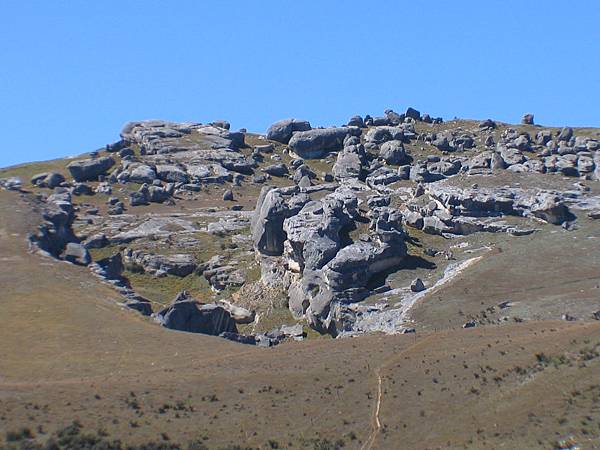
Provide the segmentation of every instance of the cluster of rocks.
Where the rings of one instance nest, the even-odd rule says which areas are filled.
[[[356,329],[357,304],[378,291],[377,277],[402,268],[406,259],[405,226],[450,238],[480,232],[506,232],[518,236],[536,231],[504,220],[509,216],[530,218],[569,228],[575,219],[571,206],[580,199],[578,193],[505,186],[491,189],[452,181],[475,176],[494,176],[512,173],[556,174],[588,180],[600,180],[600,140],[576,135],[570,127],[556,132],[541,128],[531,133],[534,115],[528,114],[522,120],[529,127],[511,128],[488,119],[473,125],[447,125],[410,107],[402,114],[387,109],[382,116],[354,116],[340,127],[313,128],[307,120],[289,119],[272,124],[265,136],[249,138],[244,130],[232,131],[229,123],[221,120],[209,124],[150,121],[131,122],[122,129],[119,141],[106,146],[107,155],[91,154],[89,158],[71,162],[67,167],[72,180],[55,171],[33,175],[31,185],[52,190],[43,200],[43,222],[30,239],[34,246],[56,257],[79,265],[89,265],[94,273],[114,285],[125,298],[125,305],[147,315],[152,314],[151,302],[136,294],[123,276],[124,269],[146,273],[156,277],[199,275],[218,293],[245,285],[248,274],[236,256],[215,255],[202,263],[181,249],[173,250],[167,241],[175,228],[181,236],[205,231],[214,239],[245,233],[261,266],[263,284],[284,288],[293,318],[305,320],[313,329],[336,336]],[[242,343],[271,346],[287,338],[301,338],[303,329],[278,328],[267,333],[247,335],[238,333],[237,326],[255,318],[252,312],[224,303],[203,303],[184,293],[154,316],[166,328],[217,335]],[[135,207],[157,203],[171,205],[184,198],[202,198],[213,184],[224,185],[215,200],[227,201],[221,211],[229,213],[201,223],[174,213],[167,217],[134,215],[149,210]],[[113,220],[114,232],[93,234],[83,240],[72,231],[76,220],[94,222],[99,213],[97,205],[89,206],[85,216],[73,204],[73,196],[107,194],[108,214]],[[246,184],[267,184],[270,180],[286,187],[263,186],[253,212],[245,213],[235,201],[242,197],[235,188]],[[131,246],[108,258],[92,263],[89,250],[111,244]],[[134,239],[168,243],[168,249],[150,245],[141,251]],[[5,178],[0,184],[5,189],[22,189],[20,180]],[[417,279],[407,288],[416,294],[425,291],[423,280]],[[588,216],[600,215],[595,208]]]
[[[203,303],[194,298],[187,291],[182,291],[176,297],[171,304],[154,314],[154,319],[164,327],[175,330],[219,336],[240,343],[268,347],[276,345],[288,338],[298,340],[306,336],[300,324],[289,326],[285,325],[266,333],[242,334],[238,333],[238,325],[251,324],[255,319],[255,314],[248,310],[225,301],[220,301],[209,303]]]
[[[43,220],[35,233],[30,233],[28,237],[30,243],[34,249],[79,265],[88,265],[91,261],[88,250],[80,243],[72,228],[76,216],[71,193],[67,188],[59,187],[41,203],[41,215]]]
[[[158,277],[169,275],[184,277],[196,271],[198,266],[192,255],[188,254],[159,255],[155,254],[151,254],[141,250],[134,250],[129,248],[123,251],[123,260],[125,265],[133,272],[145,272]]]
[[[515,235],[531,234],[535,229],[525,229],[504,223],[501,218],[505,216],[534,217],[555,225],[560,225],[575,219],[567,204],[571,200],[558,192],[533,191],[508,187],[509,186],[494,189],[474,187],[470,188],[461,188],[440,183],[434,183],[418,187],[412,192],[412,197],[402,205],[401,209],[406,225],[422,230],[427,234],[448,235],[466,235],[478,232],[508,232]]]
[[[405,238],[399,212],[382,203],[373,202],[367,210],[359,209],[359,199],[352,190],[342,187],[318,200],[314,200],[297,189],[264,188],[258,201],[253,220],[252,233],[255,248],[267,272],[283,268],[284,273],[273,278],[279,281],[283,278],[289,297],[289,308],[296,318],[305,317],[310,326],[320,331],[337,335],[344,327],[344,319],[339,306],[363,300],[369,293],[368,283],[374,275],[399,266],[406,253]],[[352,230],[364,231],[352,237]],[[271,258],[277,258],[281,264],[274,264]],[[268,283],[270,275],[262,277]]]

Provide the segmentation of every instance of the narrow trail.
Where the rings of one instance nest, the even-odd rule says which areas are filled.
[[[402,356],[431,340],[435,336],[432,334],[415,343],[399,353],[392,359],[389,360],[374,370],[375,374],[377,377],[378,388],[377,397],[373,413],[371,433],[361,448],[361,450],[371,450],[382,427],[380,419],[380,412],[383,395],[383,381],[381,371],[390,366]]]

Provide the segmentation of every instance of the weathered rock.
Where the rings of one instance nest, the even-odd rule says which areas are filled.
[[[482,129],[495,129],[497,126],[496,122],[490,119],[486,119],[478,124],[478,127]]]
[[[411,159],[406,153],[402,142],[397,140],[393,140],[385,142],[381,145],[380,150],[379,156],[388,164],[397,165],[401,165],[405,164],[410,163]]]
[[[423,225],[422,230],[426,233],[431,234],[440,235],[444,233],[448,233],[452,231],[452,228],[445,224],[442,220],[437,217],[433,216],[428,216],[423,218]]]
[[[282,163],[278,164],[276,164],[268,166],[262,169],[262,171],[270,175],[274,176],[281,177],[285,176],[289,174],[289,171],[286,165]]]
[[[534,123],[534,115],[530,113],[525,113],[522,118],[521,123],[527,125],[533,125]]]
[[[216,255],[208,261],[199,265],[197,271],[202,274],[214,290],[220,291],[228,287],[235,286],[242,286],[246,281],[244,272],[227,263],[223,257],[219,255]]]
[[[74,264],[85,266],[91,263],[91,257],[87,249],[83,245],[78,243],[71,242],[66,245],[65,250],[63,254],[63,259]]]
[[[531,208],[531,212],[534,216],[542,219],[549,223],[559,225],[569,220],[571,220],[572,216],[569,211],[568,207],[563,203],[559,197],[548,193],[543,193],[537,197],[535,202]]]
[[[304,159],[319,159],[328,152],[337,151],[343,148],[343,143],[346,136],[360,133],[359,128],[347,127],[342,127],[338,128],[334,128],[316,129],[298,132],[293,135],[289,142],[289,147],[295,154]]]
[[[361,144],[357,145],[353,145],[346,147],[338,154],[336,162],[332,169],[333,174],[336,179],[355,178],[364,179],[363,166],[365,159],[365,154],[364,149]]]
[[[53,172],[49,173],[42,173],[34,175],[31,179],[31,183],[36,186],[41,187],[46,187],[52,189],[58,186],[66,180],[63,175],[59,173]]]
[[[227,301],[222,300],[222,301],[215,302],[215,304],[222,307],[229,312],[232,319],[238,324],[248,324],[254,322],[255,318],[255,313],[247,309],[231,303]]]
[[[222,197],[224,201],[233,201],[234,199],[234,195],[232,191],[232,190],[227,189],[223,194],[223,197]]]
[[[109,245],[109,241],[105,234],[101,233],[100,234],[96,234],[89,237],[82,243],[86,249],[98,249],[103,248]]]
[[[99,176],[104,175],[109,169],[115,165],[115,160],[110,156],[93,159],[88,159],[79,161],[75,161],[69,164],[67,167],[72,177],[78,182],[91,181],[97,180]]]
[[[156,174],[159,179],[166,182],[179,183],[187,183],[189,180],[189,176],[183,168],[173,165],[156,165]]]
[[[313,201],[305,204],[301,210],[295,215],[286,219],[283,224],[283,230],[287,238],[286,245],[286,255],[289,259],[289,263],[296,271],[313,270],[319,269],[336,254],[341,245],[339,233],[344,226],[350,223],[352,216],[357,205],[357,199],[353,196],[345,196],[339,193],[327,194],[321,201]]]
[[[525,158],[523,154],[517,149],[513,148],[502,147],[500,151],[500,155],[508,167],[514,164],[520,164],[524,162]]]
[[[564,127],[560,132],[557,138],[559,142],[560,141],[563,141],[568,142],[571,138],[573,135],[573,129],[569,127]]]
[[[235,322],[228,311],[222,306],[215,304],[202,304],[185,293],[179,296],[168,306],[156,314],[156,320],[164,327],[180,331],[200,333],[217,336],[225,332],[237,333],[237,328]]]
[[[307,177],[311,180],[316,178],[316,176],[315,172],[310,169],[310,167],[304,164],[300,164],[296,169],[293,176],[293,181],[297,183],[298,183],[303,179],[301,178]]]
[[[265,187],[261,192],[257,204],[252,222],[252,236],[255,249],[261,254],[273,256],[281,255],[284,249],[283,246],[286,236],[283,230],[283,224],[285,219],[294,215],[310,200],[307,195],[297,195],[286,201],[281,191],[282,190]]]
[[[410,288],[412,292],[420,292],[425,290],[426,288],[424,284],[420,278],[416,278],[411,284]]]
[[[535,140],[536,144],[545,146],[546,145],[552,140],[552,132],[543,130],[544,131],[539,131],[536,135]]]
[[[351,126],[356,127],[363,128],[366,126],[362,117],[358,115],[356,115],[351,117],[348,121],[347,126]]]
[[[123,255],[125,264],[135,271],[142,271],[159,276],[168,274],[180,277],[184,277],[193,273],[196,269],[197,265],[192,255],[188,254],[184,254],[162,255],[152,254],[139,250],[126,249]]]
[[[379,127],[371,128],[365,136],[365,141],[370,144],[379,145],[391,140],[405,141],[404,129],[400,127],[381,126]]]
[[[286,119],[272,124],[267,131],[267,139],[287,144],[290,140],[294,132],[301,132],[311,130],[311,126],[308,121],[295,119]]]
[[[156,174],[155,170],[151,167],[147,165],[139,165],[131,170],[129,173],[129,181],[131,182],[143,184],[145,183],[150,184],[156,179]]]
[[[129,198],[130,206],[134,207],[143,205],[147,205],[149,202],[149,189],[147,185],[142,185],[138,191],[129,193]]]
[[[415,109],[411,107],[409,107],[406,111],[405,116],[411,118],[415,120],[421,120],[421,113]]]

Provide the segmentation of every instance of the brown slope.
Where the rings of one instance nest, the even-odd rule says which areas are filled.
[[[120,309],[116,293],[90,276],[88,270],[26,253],[25,233],[39,220],[26,199],[13,193],[0,192],[0,256],[4,265],[0,275],[2,313],[0,317],[0,431],[9,431],[26,425],[41,439],[77,418],[90,431],[103,429],[110,435],[132,443],[169,438],[173,443],[206,436],[210,449],[240,443],[264,448],[271,439],[285,448],[312,447],[308,440],[321,436],[332,440],[343,439],[347,448],[464,448],[549,448],[554,439],[571,434],[587,444],[597,443],[598,415],[594,405],[595,381],[600,373],[597,358],[536,370],[536,353],[579,355],[578,350],[600,342],[600,328],[597,324],[535,323],[467,330],[457,329],[441,333],[337,340],[313,340],[266,349],[234,344],[218,338],[168,331],[130,311]],[[524,374],[515,376],[517,366]]]

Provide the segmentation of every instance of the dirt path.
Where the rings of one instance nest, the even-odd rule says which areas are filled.
[[[377,377],[378,389],[376,401],[373,413],[372,425],[372,429],[367,440],[365,442],[361,448],[361,450],[372,450],[378,435],[382,427],[380,419],[380,412],[383,395],[383,381],[381,373],[382,371],[395,362],[402,356],[431,340],[435,335],[430,335],[415,343],[399,353],[392,359],[389,360],[374,370],[376,377]]]

